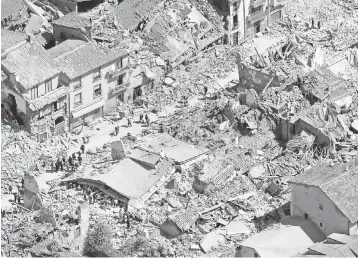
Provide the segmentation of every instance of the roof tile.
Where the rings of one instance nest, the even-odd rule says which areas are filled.
[[[2,64],[6,70],[7,70],[11,73],[13,73],[17,76],[20,83],[25,89],[29,89],[53,77],[61,72],[54,60],[50,56],[43,47],[36,43],[26,43],[13,50],[7,55],[6,60],[4,60]]]
[[[358,180],[358,167],[355,161],[347,163],[338,164],[332,167],[328,164],[322,163],[299,175],[290,180],[289,183],[306,185],[319,187],[346,216],[353,223],[358,221]]]
[[[91,25],[91,23],[88,15],[84,13],[81,13],[73,12],[68,14],[67,14],[56,20],[52,22],[52,24],[66,27],[77,28],[90,27]]]

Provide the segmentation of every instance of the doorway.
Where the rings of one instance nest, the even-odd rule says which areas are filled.
[[[58,135],[63,133],[65,130],[65,120],[63,116],[59,116],[55,121],[55,126],[54,135]]]
[[[261,22],[259,21],[254,24],[255,34],[262,32],[261,31]]]

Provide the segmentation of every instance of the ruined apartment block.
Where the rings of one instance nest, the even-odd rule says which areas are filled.
[[[224,14],[225,29],[227,29],[226,42],[231,45],[237,45],[246,39],[256,36],[259,33],[263,33],[270,24],[282,18],[284,14],[284,10],[285,0],[227,0],[223,1],[217,0],[212,0],[214,5],[218,7]]]

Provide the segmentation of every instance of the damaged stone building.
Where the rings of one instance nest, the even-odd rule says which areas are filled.
[[[223,1],[219,0],[211,0],[212,4],[223,12],[225,25],[224,26],[227,32],[225,41],[231,45],[237,45],[246,39],[254,36],[265,31],[265,28],[275,21],[282,18],[284,14],[284,10],[285,0],[227,0]]]
[[[29,42],[25,42],[7,54],[2,63],[2,70],[9,78],[2,86],[10,101],[10,108],[13,113],[17,114],[30,131],[36,134],[39,140],[44,140],[50,135],[56,135],[65,131],[67,127],[69,110],[67,97],[70,88],[61,80],[63,73],[49,54],[29,36]]]

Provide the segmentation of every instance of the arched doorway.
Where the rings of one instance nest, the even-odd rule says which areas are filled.
[[[62,116],[58,117],[55,121],[55,125],[60,124],[58,123],[64,122],[64,118],[65,117]]]
[[[65,121],[64,116],[59,116],[59,117],[55,119],[55,126],[54,135],[58,135],[63,133],[65,130]]]

